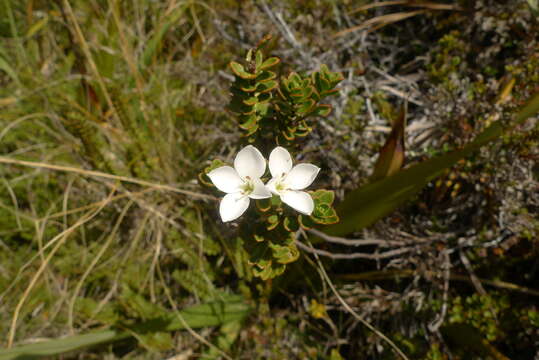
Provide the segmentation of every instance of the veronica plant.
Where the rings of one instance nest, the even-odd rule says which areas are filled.
[[[320,225],[334,224],[339,220],[333,207],[334,193],[327,190],[306,191],[313,183],[321,170],[318,166],[307,163],[293,164],[293,158],[289,150],[301,148],[302,138],[308,135],[316,124],[310,123],[316,118],[329,115],[331,106],[320,101],[337,91],[334,87],[343,79],[340,74],[330,72],[325,65],[310,75],[293,72],[278,79],[277,68],[281,61],[276,57],[265,57],[264,52],[271,37],[265,37],[256,48],[249,50],[243,64],[233,61],[228,65],[236,77],[231,87],[231,100],[228,108],[237,120],[239,127],[244,130],[247,141],[263,149],[273,149],[269,155],[269,174],[267,174],[265,158],[255,146],[249,145],[240,150],[234,159],[234,168],[216,159],[200,176],[201,182],[215,187],[226,194],[220,202],[219,212],[223,222],[237,221],[239,225],[235,230],[248,256],[250,267],[254,275],[266,280],[282,274],[288,264],[298,259],[299,252],[295,244],[295,238],[300,227],[307,228]],[[251,198],[257,206],[248,210]]]
[[[320,103],[324,98],[337,92],[336,85],[343,80],[342,74],[330,72],[326,65],[321,65],[320,70],[309,75],[301,73],[292,72],[286,77],[277,78],[276,67],[282,62],[276,57],[264,58],[264,50],[267,46],[271,37],[267,36],[260,42],[256,48],[248,51],[244,64],[232,61],[229,66],[235,76],[235,80],[230,88],[232,96],[228,109],[238,118],[240,128],[246,131],[246,135],[250,137],[250,141],[256,141],[255,134],[260,131],[264,134],[270,134],[277,143],[284,144],[289,143],[300,137],[307,136],[313,129],[308,122],[308,117],[327,116],[331,113],[331,105]]]

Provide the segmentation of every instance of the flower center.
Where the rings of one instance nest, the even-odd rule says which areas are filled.
[[[245,182],[241,187],[242,192],[244,195],[248,195],[252,193],[254,190],[254,184],[250,177],[246,177],[246,181]]]
[[[284,182],[280,181],[275,185],[275,188],[277,192],[281,192],[287,189],[287,188]]]
[[[276,179],[274,187],[276,192],[279,194],[280,194],[285,191],[289,188],[285,180],[286,176],[286,173],[283,173]]]

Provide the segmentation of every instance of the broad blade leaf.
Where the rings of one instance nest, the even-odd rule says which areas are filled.
[[[341,219],[340,223],[330,227],[325,230],[329,235],[343,235],[363,228],[370,225],[392,211],[407,200],[416,194],[429,182],[438,176],[446,169],[452,166],[461,159],[469,155],[484,145],[500,137],[508,127],[515,126],[539,112],[539,94],[536,94],[517,114],[511,123],[507,125],[500,120],[494,123],[486,129],[473,141],[461,149],[423,162],[401,171],[394,175],[362,187],[347,194],[344,200],[337,209]]]
[[[31,359],[37,359],[61,354],[82,349],[86,347],[99,345],[121,340],[131,337],[133,333],[121,330],[109,329],[86,334],[77,335],[64,338],[21,346],[10,349],[0,350],[0,360]],[[223,300],[194,306],[180,311],[183,320],[192,328],[198,328],[210,326],[215,326],[242,319],[249,313],[249,308],[239,296],[225,296]],[[135,325],[131,329],[138,333],[147,332],[166,332],[180,330],[185,328],[184,324],[174,313],[170,313],[166,319],[152,320]]]

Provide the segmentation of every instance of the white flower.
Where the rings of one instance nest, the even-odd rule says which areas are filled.
[[[269,159],[269,166],[272,178],[266,185],[269,190],[273,193],[280,196],[282,201],[304,215],[310,215],[314,209],[314,203],[312,197],[307,193],[302,190],[311,185],[321,168],[311,164],[303,163],[292,167],[292,160],[288,151],[282,147],[276,147],[271,153]]]
[[[247,145],[236,156],[234,163],[234,168],[227,166],[223,166],[213,170],[207,174],[215,186],[220,190],[228,194],[220,201],[220,215],[223,222],[235,220],[245,212],[249,205],[249,198],[256,199],[270,198],[271,194],[259,178],[264,174],[266,167],[266,161],[258,149],[251,145]]]

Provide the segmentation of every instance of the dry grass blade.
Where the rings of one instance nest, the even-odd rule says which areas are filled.
[[[417,271],[409,269],[401,269],[397,270],[391,270],[375,271],[360,273],[345,274],[337,275],[339,279],[358,281],[363,280],[380,280],[393,279],[405,277],[413,277],[417,275]],[[492,280],[477,278],[477,279],[481,284],[511,291],[515,291],[534,296],[539,296],[539,290],[499,280]],[[454,281],[472,282],[469,276],[450,273],[450,279]],[[430,277],[435,276],[434,272],[429,271],[424,274]]]
[[[21,230],[22,228],[19,212],[19,207],[17,198],[15,193],[9,183],[4,177],[2,181],[8,192],[11,198],[15,209],[14,213],[18,229]]]
[[[321,273],[324,279],[327,283],[339,301],[347,311],[370,330],[390,345],[390,346],[402,359],[409,360],[409,359],[396,345],[393,341],[392,341],[385,335],[378,330],[372,325],[356,313],[344,300],[340,295],[329,277],[326,272],[316,252],[313,252]],[[314,250],[311,243],[305,235],[310,248]]]
[[[370,27],[371,26],[377,26],[381,25],[384,26],[388,24],[397,22],[417,15],[422,14],[427,12],[427,10],[414,10],[416,11],[394,13],[380,16],[372,18],[366,21],[361,24],[338,32],[333,35],[334,38],[343,36],[348,34],[352,32],[359,31]]]
[[[79,43],[95,76],[107,103],[110,108],[114,110],[114,106],[111,97],[103,79],[92,56],[92,53],[86,40],[85,39],[81,29],[70,4],[68,0],[64,0],[64,6],[72,24],[73,24],[76,36]],[[118,116],[116,112],[113,113]]]
[[[38,162],[33,162],[13,159],[6,157],[0,156],[0,163],[19,165],[52,170],[75,173],[109,179],[123,182],[127,182],[150,187],[155,189],[169,191],[191,196],[197,198],[215,200],[214,196],[207,195],[186,190],[179,189],[175,187],[167,185],[158,184],[146,181],[128,177],[114,175],[96,171],[82,169],[73,167],[56,165]]]
[[[432,10],[452,10],[459,11],[462,9],[457,5],[447,4],[443,4],[431,2],[421,2],[405,0],[397,0],[393,1],[385,1],[373,3],[361,6],[353,10],[348,13],[350,15],[359,12],[368,10],[374,8],[382,7],[384,6],[401,5],[424,8]]]
[[[87,210],[97,207],[101,206],[106,200],[102,200],[97,202],[96,202],[80,207],[55,213],[39,219],[37,221],[42,221],[46,219],[51,219],[61,217],[63,217]],[[138,192],[126,193],[114,196],[110,201],[115,201],[121,199],[129,197],[129,198],[133,199],[139,196],[156,190],[155,188],[147,188]],[[35,221],[32,217],[31,219],[33,221]]]
[[[408,247],[391,250],[385,252],[372,254],[355,252],[353,253],[334,253],[324,250],[317,249],[308,246],[297,240],[295,241],[296,245],[300,248],[310,253],[334,259],[345,259],[349,260],[356,259],[365,259],[377,261],[383,259],[387,259],[415,251],[413,247]]]
[[[39,268],[35,273],[22,296],[17,305],[14,312],[11,323],[7,344],[7,348],[11,348],[13,344],[19,314],[25,302],[40,276],[46,268],[51,259],[68,237],[72,233],[78,228],[98,215],[101,211],[109,202],[116,190],[117,189],[113,189],[107,198],[108,201],[104,202],[99,208],[92,212],[90,212],[85,216],[81,217],[76,223],[53,238],[49,243],[53,243],[59,240],[42,263]]]
[[[178,309],[176,304],[173,299],[169,289],[167,285],[161,268],[159,262],[157,262],[156,267],[157,273],[164,290],[166,296],[170,304],[173,308],[175,314],[186,330],[196,339],[207,346],[214,349],[224,358],[228,360],[232,360],[232,358],[227,354],[215,345],[208,341],[203,337],[195,331],[189,325],[183,317]]]
[[[316,236],[321,238],[326,241],[343,245],[355,247],[362,246],[372,246],[370,245],[386,246],[390,245],[401,246],[405,245],[405,243],[401,241],[388,240],[382,239],[352,239],[334,236],[330,236],[321,231],[314,229],[310,229],[306,231]]]
[[[129,201],[124,207],[115,224],[114,227],[109,235],[107,240],[101,247],[99,251],[94,258],[80,279],[75,288],[73,295],[69,304],[68,317],[68,325],[72,333],[73,331],[73,314],[76,301],[83,285],[86,279],[101,258],[109,247],[115,238],[119,228],[128,211],[133,204],[133,201]]]

